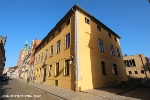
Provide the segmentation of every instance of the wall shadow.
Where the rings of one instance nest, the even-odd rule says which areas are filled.
[[[6,90],[7,91],[11,89],[13,88],[6,88],[5,85],[9,85],[9,81],[13,80],[11,78],[10,80],[4,81],[0,81],[0,100],[9,100],[3,97],[3,96],[7,94]]]
[[[137,95],[138,93],[137,91],[143,91],[143,93],[147,94],[150,92],[150,85],[148,85],[144,86],[149,79],[142,78],[138,79],[140,78],[134,78],[130,79],[131,83],[131,86],[127,88],[123,89],[121,88],[117,88],[117,89],[111,86],[113,85],[107,81],[107,78],[110,82],[110,80],[114,81],[114,77],[111,77],[110,75],[112,75],[113,74],[109,74],[109,76],[105,75],[107,76],[104,76],[102,73],[101,62],[102,60],[99,61],[99,59],[101,59],[101,58],[98,58],[99,57],[95,55],[101,55],[99,56],[104,55],[103,56],[105,55],[98,53],[100,54],[95,54],[95,52],[94,48],[99,45],[97,43],[95,44],[93,44],[97,41],[98,43],[98,37],[96,38],[96,35],[94,35],[90,37],[89,44],[87,45],[91,45],[91,42],[93,42],[92,44],[92,48],[89,48],[90,50],[91,71],[92,83],[94,89],[85,90],[84,92],[87,92],[93,94],[99,95],[103,95],[104,94],[100,91],[104,91],[106,94],[109,93],[120,95],[128,97],[141,99],[145,98],[144,100],[149,97],[150,99],[150,96],[147,95],[143,96],[145,95],[141,96]],[[121,81],[119,81],[121,77],[124,77],[123,74],[120,72],[119,71],[123,71],[123,69],[119,68],[122,70],[118,70],[118,74],[119,73],[118,75],[114,75],[119,82]],[[95,27],[93,29],[94,24],[92,22],[90,23],[91,29],[91,34],[99,34],[94,30],[96,30]],[[104,53],[111,53],[109,52],[108,52],[109,46],[110,45],[106,46],[105,45],[104,43],[104,50],[105,52],[105,47],[107,47],[107,51]],[[131,96],[129,91],[135,91],[136,95]],[[109,68],[107,68],[108,67],[110,67],[106,65],[106,66],[105,65],[107,71],[109,69],[112,70]],[[114,48],[114,52],[116,51],[115,46],[112,48]],[[99,64],[99,68],[95,65],[98,64]],[[141,88],[141,89],[136,91],[137,88]],[[104,42],[107,42],[107,40],[104,40]],[[148,91],[145,93],[144,90]],[[101,35],[104,34],[100,32]],[[121,75],[122,74],[122,76],[120,77],[119,74]],[[122,54],[121,52],[120,50],[120,54]],[[110,59],[108,58],[109,61],[110,60],[112,59]],[[118,61],[120,60],[116,60],[116,62]],[[107,75],[108,73],[106,71],[106,73]],[[94,40],[92,39],[96,39],[97,40]],[[117,55],[118,54],[114,55],[117,56]],[[102,58],[106,60],[105,58]],[[112,72],[110,71],[108,71],[108,72]],[[144,88],[148,87],[147,88],[147,89]],[[114,62],[115,64],[115,59]],[[116,66],[119,67],[121,66]],[[104,83],[105,81],[105,85]],[[140,94],[142,95],[142,93]],[[109,43],[109,40],[108,41]],[[106,63],[107,65],[107,62]],[[150,81],[149,82],[150,84]]]

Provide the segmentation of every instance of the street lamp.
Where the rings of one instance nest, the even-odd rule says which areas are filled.
[[[144,65],[141,55],[138,56],[141,58],[141,59],[144,70],[146,77],[147,79],[147,75]]]

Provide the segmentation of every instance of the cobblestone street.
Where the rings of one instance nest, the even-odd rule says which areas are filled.
[[[149,81],[145,84],[137,88],[121,94],[120,95],[116,95],[123,90],[120,89],[108,88],[94,89],[78,92],[61,88],[60,87],[50,86],[45,84],[35,83],[32,82],[26,83],[26,80],[18,78],[16,79],[14,78],[7,81],[0,81],[0,100],[149,100],[150,96],[149,97],[150,88],[149,90],[150,85],[150,81]]]
[[[51,95],[43,91],[37,89],[21,82],[20,82],[15,79],[11,79],[7,81],[0,81],[0,100],[64,100],[56,96]],[[15,97],[6,97],[8,96],[17,96]]]

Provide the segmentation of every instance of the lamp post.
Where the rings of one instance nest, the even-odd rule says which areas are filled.
[[[146,77],[147,79],[147,75],[144,65],[141,55],[138,56],[141,58],[141,59],[144,70]]]

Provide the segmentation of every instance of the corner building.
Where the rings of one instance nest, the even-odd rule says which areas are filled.
[[[47,35],[37,47],[35,51],[34,73],[37,82],[41,82],[46,84],[53,85],[61,87],[68,89],[79,91],[96,88],[109,86],[114,79],[120,80],[126,80],[127,78],[124,62],[122,56],[119,40],[121,38],[114,32],[98,20],[77,5],[74,5],[60,21],[56,25]]]
[[[148,69],[145,67],[149,65],[149,61],[147,61],[147,58],[143,55],[145,54],[137,54],[135,55],[123,56],[125,66],[127,75],[128,77],[137,78],[143,78],[150,77],[150,71],[146,70]]]

